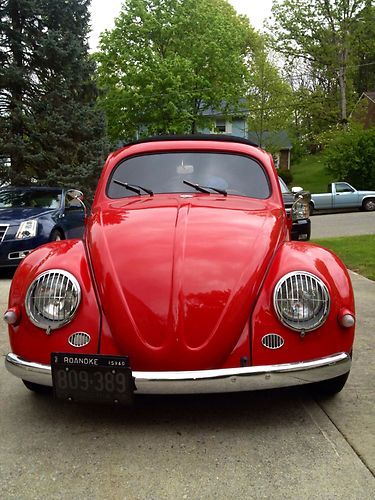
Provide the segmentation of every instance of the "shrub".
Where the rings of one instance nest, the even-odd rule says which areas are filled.
[[[344,181],[348,182],[358,189],[375,189],[375,128],[371,128],[366,130],[355,127],[347,131],[333,132],[329,137],[324,153],[326,169],[332,174],[337,181]]]
[[[292,137],[291,164],[292,166],[297,163],[306,155],[307,151],[306,145],[302,143],[300,139]]]
[[[291,184],[293,180],[293,176],[291,171],[289,170],[279,169],[277,170],[279,177],[281,177],[287,185],[289,185]]]

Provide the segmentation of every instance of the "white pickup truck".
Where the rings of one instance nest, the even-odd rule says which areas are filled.
[[[311,194],[310,209],[310,214],[317,210],[333,210],[355,208],[367,211],[375,211],[375,191],[359,191],[346,182],[335,182],[328,185],[328,193]]]

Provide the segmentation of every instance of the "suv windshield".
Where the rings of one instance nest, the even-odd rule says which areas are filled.
[[[279,177],[279,181],[282,194],[291,193],[291,192],[281,177]]]
[[[61,190],[44,190],[22,189],[17,189],[13,190],[8,190],[0,191],[0,208],[52,208],[59,208],[61,203]]]
[[[261,199],[267,199],[270,195],[270,189],[267,175],[258,162],[246,156],[222,153],[198,152],[174,152],[170,153],[151,154],[129,158],[120,163],[113,171],[107,189],[107,193],[110,198],[120,198],[138,195],[133,190],[124,188],[123,184],[145,188],[155,193],[197,193],[197,189],[188,184],[210,187],[224,191],[229,195],[233,194]],[[148,194],[142,191],[143,196]]]

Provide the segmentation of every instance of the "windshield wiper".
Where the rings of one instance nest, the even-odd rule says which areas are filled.
[[[190,186],[194,188],[198,191],[205,193],[210,194],[210,191],[208,190],[212,190],[220,194],[222,194],[225,196],[227,196],[227,191],[223,189],[219,189],[211,186],[200,186],[199,184],[193,183],[187,180],[183,180],[183,183]]]
[[[143,191],[152,196],[154,195],[153,191],[147,188],[143,187],[139,185],[131,184],[117,180],[113,179],[113,181],[114,183],[124,187],[127,189],[132,191],[140,195],[141,195],[141,191]]]

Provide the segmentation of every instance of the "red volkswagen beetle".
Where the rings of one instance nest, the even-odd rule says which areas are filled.
[[[317,389],[330,393],[341,391],[349,374],[355,322],[353,292],[346,268],[332,252],[310,243],[290,241],[291,221],[285,211],[277,175],[270,155],[246,140],[213,135],[207,136],[162,136],[133,143],[110,155],[105,165],[87,223],[84,240],[59,241],[42,246],[28,255],[19,267],[13,280],[5,319],[8,323],[12,352],[6,356],[6,367],[31,390],[39,391],[52,386],[57,397],[75,401],[99,401],[128,403],[136,393],[197,393],[254,390],[314,383]]]

